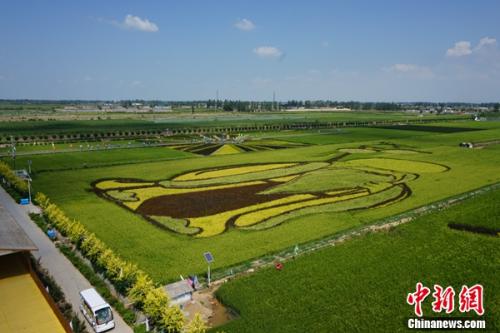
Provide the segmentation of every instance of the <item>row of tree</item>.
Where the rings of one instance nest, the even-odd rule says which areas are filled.
[[[18,177],[12,170],[9,165],[2,161],[0,161],[0,176],[2,177],[2,181],[6,186],[10,186],[12,188],[20,195],[24,196],[28,194],[28,187],[27,182]]]
[[[126,107],[130,107],[136,104],[152,107],[159,106],[168,106],[174,109],[184,107],[215,109],[224,109],[227,111],[246,111],[269,110],[296,108],[349,108],[353,110],[400,110],[415,107],[434,108],[447,107],[465,109],[484,108],[488,108],[498,112],[500,108],[500,103],[496,102],[484,103],[440,102],[371,102],[349,101],[323,100],[305,100],[271,101],[267,100],[257,101],[222,99],[166,101],[160,100],[145,100],[141,99],[116,101],[96,100],[66,100],[62,101],[56,100],[4,100],[0,99],[0,109],[9,110],[54,110],[65,106],[78,105],[94,105],[99,106],[107,104],[112,105],[116,104]]]
[[[50,140],[94,140],[110,138],[134,137],[148,137],[161,135],[164,131],[159,129],[157,130],[131,130],[127,131],[123,130],[115,131],[103,131],[75,133],[55,133],[51,134],[29,135],[0,135],[0,142],[9,143],[13,141],[16,142],[20,141],[27,142]]]
[[[93,265],[103,272],[107,279],[112,282],[118,291],[126,295],[133,303],[135,308],[144,312],[150,320],[152,325],[161,330],[168,332],[178,332],[201,333],[205,332],[206,328],[199,315],[186,326],[184,317],[179,307],[169,305],[169,297],[162,287],[155,284],[149,276],[135,265],[122,259],[93,234],[87,230],[81,223],[66,216],[58,206],[51,202],[45,194],[38,192],[35,197],[36,201],[43,210],[47,218],[57,229],[63,235],[68,238],[85,257],[91,261]]]
[[[321,108],[333,108],[357,110],[372,110],[395,111],[401,110],[403,109],[401,105],[397,103],[373,102],[358,102],[352,101],[346,102],[342,102],[326,100],[292,100],[284,102],[264,101],[258,102],[252,101],[230,100],[223,100],[219,101],[213,100],[208,100],[206,105],[208,109],[221,109],[225,111],[252,112],[257,111],[275,111],[300,108],[310,109]]]
[[[152,107],[159,106],[169,106],[173,108],[189,107],[213,109],[224,109],[236,111],[274,110],[279,109],[302,108],[349,108],[353,110],[400,110],[411,107],[428,107],[437,108],[441,107],[464,108],[473,108],[484,107],[494,109],[499,107],[500,103],[474,103],[452,102],[372,102],[349,101],[325,100],[298,100],[294,99],[286,101],[272,101],[268,100],[254,101],[244,100],[222,99],[195,100],[177,101],[144,100],[136,99],[138,100],[123,100],[118,103],[122,106],[129,107],[135,104]],[[106,103],[113,104],[117,102],[109,101],[74,101],[74,103],[90,104],[95,103],[99,104]]]

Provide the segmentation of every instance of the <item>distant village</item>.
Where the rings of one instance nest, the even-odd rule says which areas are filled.
[[[210,100],[188,101],[133,100],[107,101],[96,101],[66,100],[62,101],[34,100],[0,100],[0,109],[9,110],[29,110],[40,106],[47,111],[55,111],[72,113],[76,112],[149,113],[190,112],[213,112],[217,111],[236,112],[337,112],[360,111],[389,111],[428,114],[467,114],[480,115],[491,112],[500,112],[500,103],[457,103],[453,102],[447,103],[419,102],[368,102],[323,100],[255,101],[227,100],[209,99]]]
[[[385,103],[353,102],[309,101],[298,101],[278,102],[266,101],[258,102],[252,101],[210,100],[208,101],[170,102],[144,101],[124,101],[102,102],[78,102],[68,105],[64,105],[58,110],[67,112],[85,111],[118,112],[116,113],[130,112],[135,113],[140,112],[149,113],[178,112],[225,111],[230,112],[234,111],[243,112],[261,112],[296,111],[303,112],[307,111],[318,112],[344,112],[361,110],[366,111],[374,110],[379,111],[394,111],[427,114],[472,114],[492,112],[499,112],[500,103],[484,103],[480,104],[458,103]]]

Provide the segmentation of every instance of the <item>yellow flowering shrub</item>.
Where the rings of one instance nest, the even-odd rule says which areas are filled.
[[[154,321],[158,321],[161,317],[163,309],[169,306],[169,299],[166,293],[162,287],[155,287],[157,288],[152,288],[147,291],[144,298],[143,305],[143,309]]]
[[[136,265],[125,261],[118,256],[92,233],[88,232],[83,225],[76,221],[70,219],[54,204],[42,193],[37,193],[36,199],[48,218],[58,229],[69,237],[71,241],[77,244],[82,253],[92,262],[97,264],[104,269],[107,277],[114,282],[119,282],[128,281],[127,296],[140,308],[142,307],[147,316],[157,321],[157,326],[164,329],[168,332],[180,332],[184,324],[184,318],[182,312],[176,307],[170,307],[168,295],[159,287],[155,287],[153,280],[145,273],[138,269]]]
[[[167,307],[162,310],[161,318],[159,322],[162,328],[168,333],[179,333],[183,331],[184,325],[184,317],[181,310],[176,306],[170,306],[172,307]]]
[[[28,192],[28,187],[27,182],[17,176],[12,170],[5,162],[1,161],[0,162],[0,174],[14,189],[21,194],[27,194]]]
[[[141,270],[137,275],[135,282],[128,291],[127,294],[130,300],[134,302],[134,303],[143,304],[146,294],[155,287],[153,282],[151,278],[143,272]]]

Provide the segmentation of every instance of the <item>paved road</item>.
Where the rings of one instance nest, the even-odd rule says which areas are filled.
[[[3,206],[25,231],[38,248],[33,254],[36,258],[41,258],[41,265],[48,270],[63,291],[68,301],[72,304],[73,308],[79,315],[83,319],[84,319],[79,309],[80,300],[79,299],[79,291],[91,287],[91,285],[85,278],[71,263],[54,245],[35,223],[30,220],[26,207],[18,205],[3,188],[0,187],[0,205]],[[113,311],[116,328],[109,332],[118,333],[133,333],[132,329],[128,326],[117,312]],[[90,332],[93,331],[85,320]]]

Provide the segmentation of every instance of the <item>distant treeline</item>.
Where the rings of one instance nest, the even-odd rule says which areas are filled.
[[[274,111],[292,109],[315,109],[322,108],[359,110],[366,111],[370,110],[383,111],[400,111],[412,109],[432,109],[439,113],[448,108],[461,110],[465,111],[470,110],[477,110],[482,108],[497,111],[500,109],[500,103],[457,103],[453,102],[445,103],[420,102],[410,103],[382,102],[335,101],[331,100],[306,100],[271,101],[220,100],[210,99],[205,101],[180,101],[176,102],[154,101],[125,101],[119,102],[124,106],[129,106],[135,103],[151,106],[169,106],[173,108],[184,106],[185,107],[200,108],[214,109],[226,111],[253,112],[254,111]]]
[[[33,110],[37,109],[46,110],[54,110],[59,107],[74,105],[94,105],[100,109],[103,105],[114,106],[131,107],[135,106],[164,107],[178,108],[182,107],[194,110],[198,110],[202,108],[218,110],[247,112],[258,111],[275,111],[287,109],[303,108],[307,109],[322,108],[347,108],[353,110],[363,110],[396,111],[412,109],[424,109],[428,108],[436,110],[438,113],[447,108],[466,110],[476,110],[482,108],[498,112],[500,109],[500,103],[466,103],[448,102],[444,103],[424,102],[370,102],[348,101],[320,100],[265,101],[223,100],[210,99],[206,100],[176,101],[148,100],[123,100],[119,101],[91,100],[6,100],[0,99],[0,109],[19,110]]]
[[[358,110],[371,110],[398,111],[404,109],[401,105],[396,103],[376,102],[343,102],[324,100],[292,100],[284,102],[279,102],[263,101],[259,102],[251,101],[227,100],[220,101],[212,100],[207,100],[207,108],[219,107],[226,111],[274,111],[286,109],[292,109],[303,108],[307,109],[322,108],[332,108]]]

